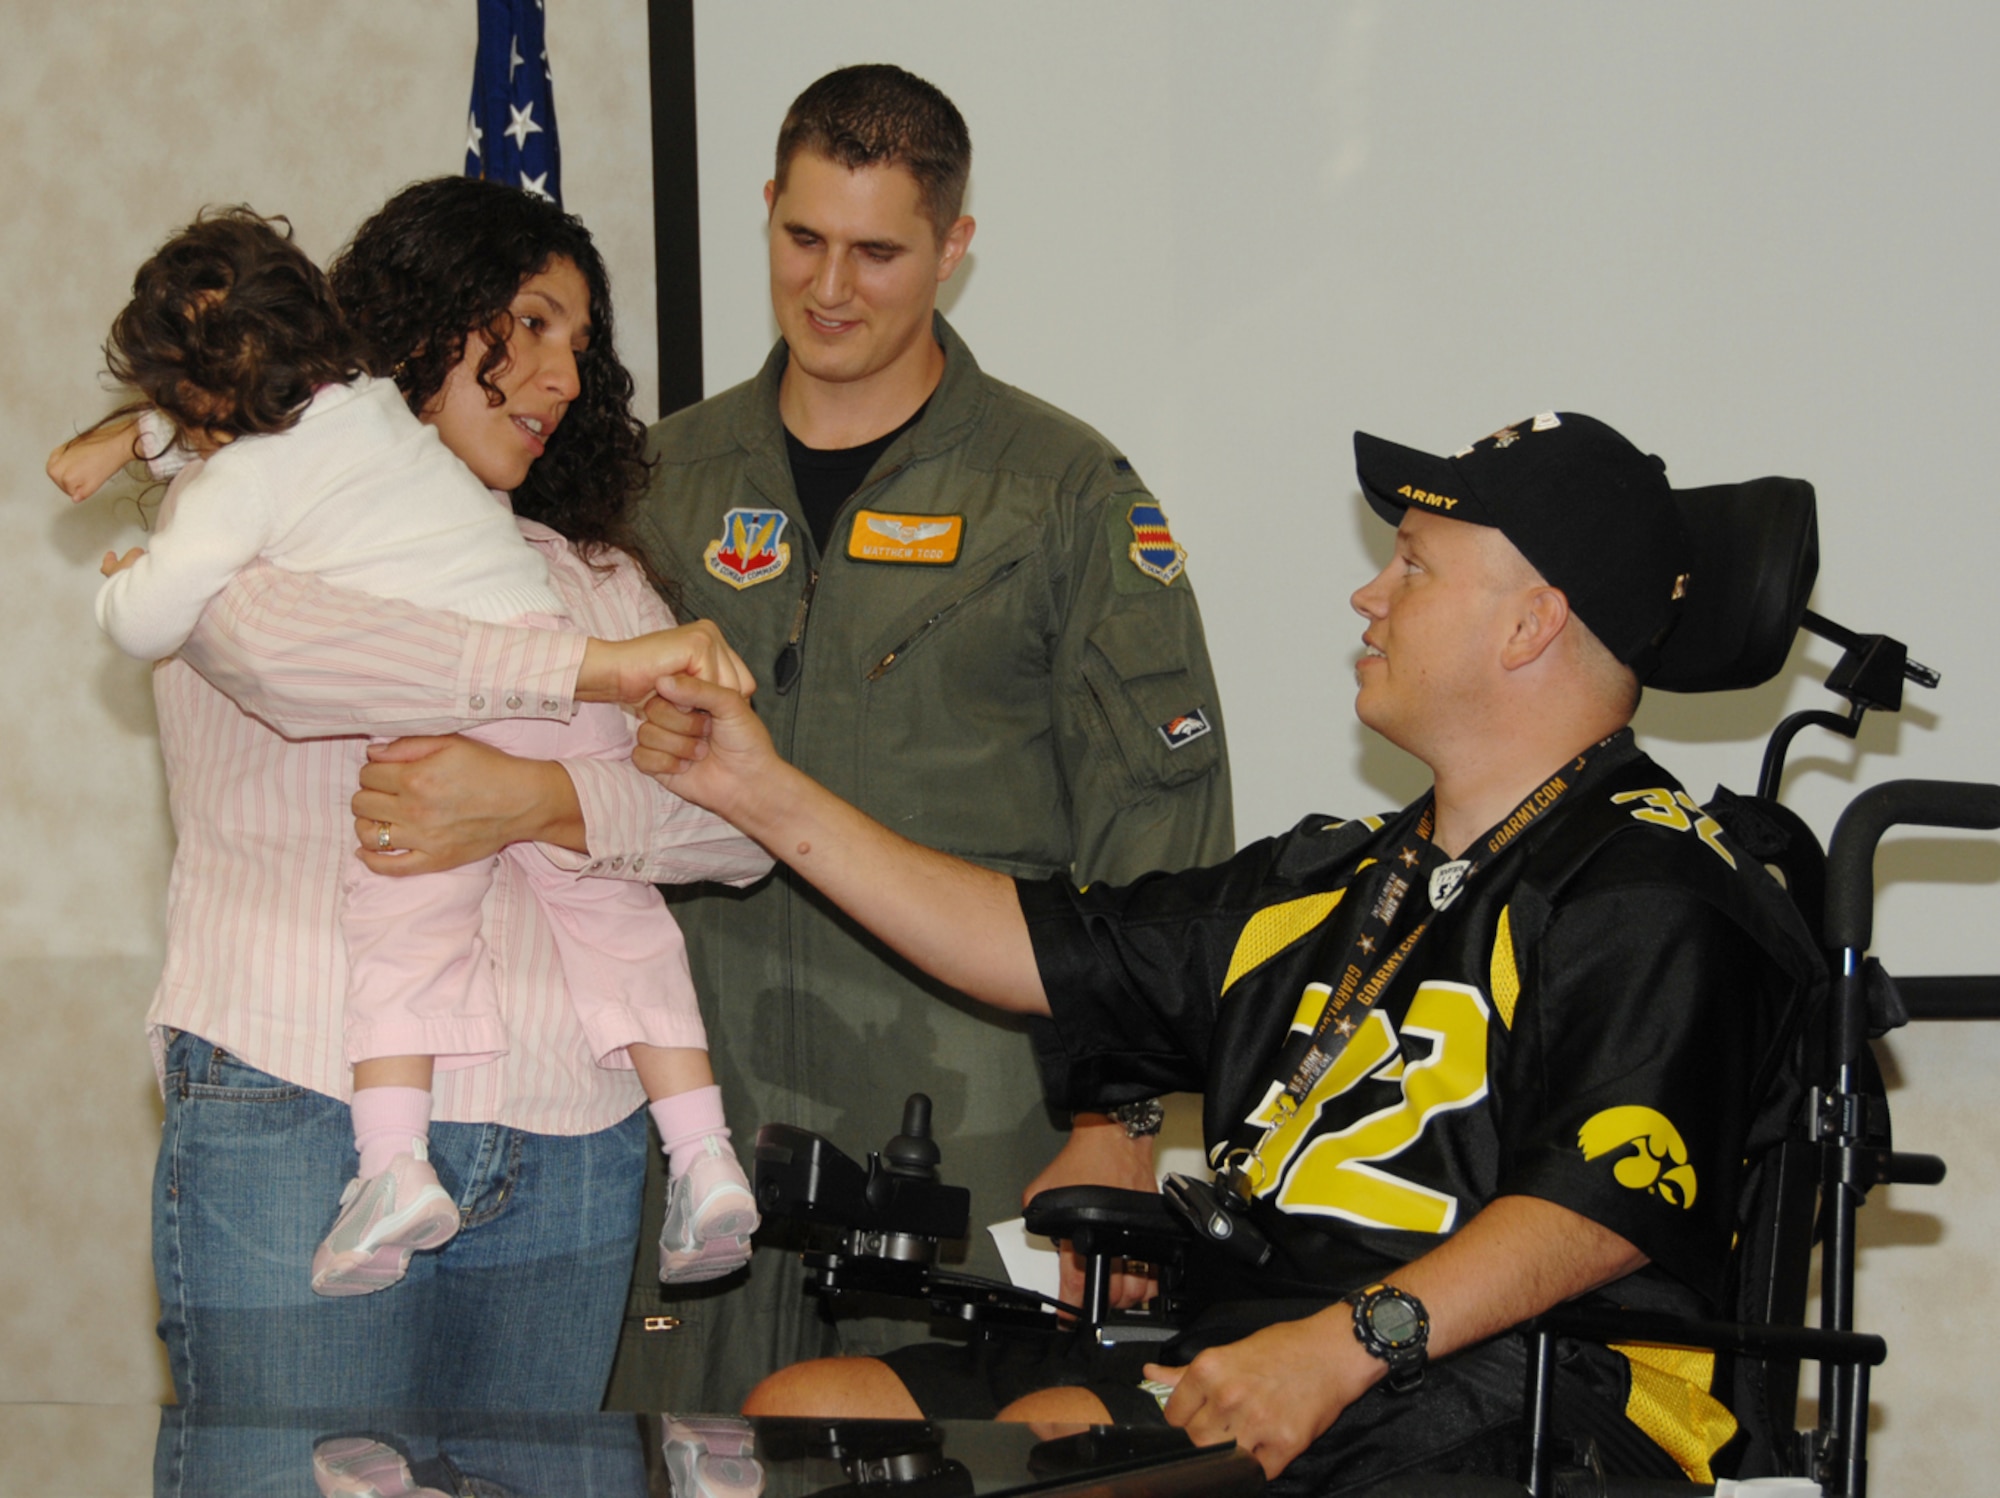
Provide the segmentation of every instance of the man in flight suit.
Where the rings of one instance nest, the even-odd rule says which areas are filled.
[[[774,179],[765,186],[773,308],[782,337],[756,378],[660,422],[651,436],[655,473],[636,525],[651,562],[681,590],[681,615],[713,619],[758,675],[757,711],[787,758],[909,837],[1011,876],[1115,881],[1219,859],[1234,848],[1219,702],[1182,550],[1130,461],[1087,426],[986,374],[934,304],[971,244],[975,222],[961,212],[971,147],[961,115],[937,88],[895,67],[862,65],[822,77],[796,100],[780,131]],[[933,1097],[938,1142],[972,1192],[975,1225],[1017,1216],[1022,1187],[1049,1167],[1064,1139],[1040,1100],[1028,1038],[1019,1021],[993,1018],[900,961],[788,871],[750,889],[669,891],[685,934],[727,1112],[741,1135],[767,1121],[792,1122],[861,1149],[897,1133],[904,1096],[919,1089]],[[615,1407],[730,1409],[772,1368],[837,1350],[871,1354],[923,1334],[922,1321],[821,1322],[792,1255],[773,1245],[757,1252],[748,1278],[662,1291],[642,1262],[631,1309],[679,1326],[627,1335],[611,1391]],[[1151,1140],[1129,1141],[1123,1123],[1084,1113],[1061,1177],[1130,1185],[1146,1178]],[[986,1234],[976,1231],[968,1269],[1003,1273]]]

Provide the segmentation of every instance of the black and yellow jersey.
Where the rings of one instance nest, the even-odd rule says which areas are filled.
[[[1563,1205],[1627,1238],[1653,1262],[1604,1293],[1621,1303],[1704,1315],[1717,1312],[1745,1184],[1745,1162],[1780,1137],[1801,1093],[1797,1032],[1819,959],[1784,893],[1624,732],[1580,760],[1547,813],[1503,822],[1441,876],[1397,876],[1441,855],[1421,843],[1429,797],[1392,817],[1340,822],[1317,816],[1214,867],[1079,892],[1060,881],[1021,884],[1020,895],[1054,1018],[1035,1027],[1045,1083],[1057,1107],[1094,1108],[1170,1091],[1202,1092],[1211,1164],[1252,1141],[1253,1216],[1278,1250],[1263,1270],[1204,1260],[1189,1286],[1196,1301],[1331,1299],[1425,1253],[1499,1195],[1531,1195]],[[1425,928],[1386,984],[1369,994],[1356,934],[1382,929],[1397,944]],[[1282,1095],[1331,1003],[1341,1005],[1330,1059],[1291,1100]]]

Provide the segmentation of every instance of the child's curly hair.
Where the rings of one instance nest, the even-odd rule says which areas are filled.
[[[291,240],[291,224],[241,205],[204,211],[142,264],[134,278],[133,297],[113,323],[105,351],[108,370],[185,431],[237,437],[288,430],[321,385],[349,382],[363,371],[360,347],[343,320],[326,277]]]
[[[399,192],[366,221],[329,266],[329,277],[342,312],[359,338],[371,373],[394,378],[412,411],[421,415],[464,356],[467,336],[477,330],[488,344],[476,374],[492,406],[505,399],[495,380],[507,364],[512,302],[524,281],[561,259],[572,262],[587,283],[592,331],[588,348],[577,357],[580,392],[512,499],[517,512],[555,528],[589,557],[616,545],[646,564],[628,533],[627,510],[647,475],[644,426],[632,415],[633,379],[617,357],[608,273],[582,222],[526,191],[476,179],[449,177],[417,182]]]

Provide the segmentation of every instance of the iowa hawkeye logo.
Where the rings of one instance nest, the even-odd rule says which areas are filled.
[[[1612,1165],[1612,1176],[1625,1188],[1654,1195],[1670,1205],[1692,1208],[1698,1187],[1685,1143],[1675,1126],[1662,1114],[1646,1106],[1628,1105],[1604,1110],[1587,1121],[1578,1132],[1578,1146],[1587,1161],[1620,1152]]]
[[[705,569],[713,576],[739,591],[784,573],[791,558],[790,546],[780,539],[789,517],[781,511],[732,508],[723,517],[721,538],[710,542],[704,553]]]

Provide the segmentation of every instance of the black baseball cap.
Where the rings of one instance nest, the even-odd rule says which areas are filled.
[[[1692,581],[1694,551],[1660,458],[1642,452],[1614,429],[1584,414],[1547,412],[1502,428],[1447,457],[1438,457],[1356,431],[1354,439],[1358,476],[1370,505],[1393,526],[1413,507],[1500,530],[1550,584],[1562,590],[1574,611],[1612,654],[1646,680],[1659,664],[1661,647],[1677,623]]]

